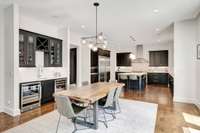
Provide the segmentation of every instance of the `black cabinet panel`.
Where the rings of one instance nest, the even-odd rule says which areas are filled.
[[[91,83],[95,83],[98,82],[98,74],[94,75],[91,75]]]
[[[97,67],[98,65],[98,52],[95,52],[91,50],[91,67]]]
[[[169,74],[169,86],[172,96],[174,96],[174,81],[173,77]]]
[[[150,66],[168,66],[168,50],[164,50],[160,51],[149,51],[149,60]]]
[[[116,56],[117,60],[117,66],[131,66],[131,59],[129,58],[130,54],[131,53],[117,53],[117,58]]]
[[[168,82],[168,73],[148,73],[148,84],[166,84],[167,86]]]
[[[54,101],[54,99],[53,95],[55,91],[55,81],[53,80],[45,80],[47,81],[43,81],[41,82],[42,88],[42,96],[41,103],[43,104],[47,103],[51,101]]]
[[[77,70],[76,72],[77,66],[77,49],[76,48],[72,48],[71,50],[70,48],[70,84],[76,84],[76,80],[77,76],[76,77],[77,74]]]

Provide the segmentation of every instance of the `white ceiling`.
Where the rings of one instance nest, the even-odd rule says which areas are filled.
[[[136,43],[145,44],[149,44],[160,43],[167,40],[168,42],[171,38],[170,35],[173,30],[166,30],[170,32],[164,33],[168,38],[163,39],[156,30],[158,27],[161,31],[168,28],[173,22],[194,17],[198,12],[200,8],[200,0],[100,0],[99,17],[99,31],[103,31],[106,35],[108,39],[112,44],[119,45],[130,45],[131,43],[129,36],[132,35],[136,39]],[[5,4],[14,2],[19,4],[21,13],[23,13],[33,17],[38,18],[42,21],[56,25],[61,26],[70,25],[71,29],[75,32],[89,34],[95,34],[95,9],[93,5],[94,0],[0,0],[0,2]],[[152,11],[157,8],[159,11],[157,14]],[[81,25],[85,25],[85,29],[81,29]]]

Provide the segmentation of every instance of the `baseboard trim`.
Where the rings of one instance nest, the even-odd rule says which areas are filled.
[[[175,102],[188,103],[192,104],[196,104],[196,100],[194,99],[188,99],[190,98],[186,99],[188,98],[183,98],[177,97],[175,98],[174,96],[173,101]]]
[[[4,111],[3,112],[9,115],[14,117],[20,115],[21,114],[20,109],[13,109],[8,107],[4,107]]]
[[[2,107],[0,107],[0,113],[3,112],[4,112],[4,111]]]

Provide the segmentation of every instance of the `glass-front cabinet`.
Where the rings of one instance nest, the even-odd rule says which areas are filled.
[[[35,36],[29,33],[24,31],[20,31],[19,36],[19,66],[22,67],[35,67]]]
[[[62,67],[62,40],[57,39],[31,32],[23,30],[20,30],[19,33],[19,66],[22,67],[35,67],[35,51],[40,51],[44,52],[44,67]]]
[[[45,67],[62,67],[62,41],[60,40],[50,39],[49,52],[49,62],[48,60],[49,64]]]

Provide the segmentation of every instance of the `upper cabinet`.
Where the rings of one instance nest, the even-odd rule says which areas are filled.
[[[95,52],[91,50],[91,67],[98,67],[98,52]]]
[[[129,58],[130,54],[131,53],[117,53],[117,58],[116,56],[117,60],[117,66],[131,66],[131,59]]]
[[[34,35],[24,31],[20,31],[19,36],[19,66],[22,67],[35,67],[35,47],[36,37]]]
[[[62,65],[62,41],[60,40],[50,39],[49,51],[47,53],[49,56],[50,57],[46,56],[46,60],[45,67],[61,67]]]
[[[149,65],[152,66],[157,66],[155,67],[162,66],[168,66],[168,50],[163,50],[161,51],[149,51]]]
[[[19,33],[19,66],[22,67],[35,67],[35,51],[43,51],[44,53],[44,67],[62,67],[62,40],[57,39],[49,37],[34,33],[22,30],[20,30]]]

